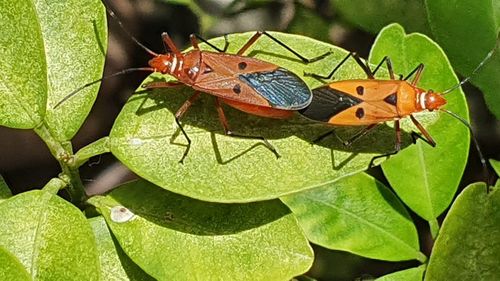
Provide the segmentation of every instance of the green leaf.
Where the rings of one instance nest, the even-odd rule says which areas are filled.
[[[4,201],[4,200],[9,198],[13,195],[12,194],[7,184],[2,176],[0,174],[0,202]]]
[[[46,122],[55,138],[61,141],[70,140],[76,133],[88,115],[97,95],[98,84],[87,88],[75,95],[55,109],[53,107],[72,91],[85,84],[101,77],[105,58],[105,50],[107,45],[106,30],[106,13],[100,0],[70,0],[65,2],[53,1],[35,1],[39,23],[44,39],[44,49],[47,62],[48,80],[49,84],[48,93]]]
[[[420,216],[429,221],[433,221],[438,216],[449,206],[456,191],[467,161],[470,138],[468,129],[459,121],[444,113],[434,112],[424,112],[414,115],[426,128],[438,145],[434,148],[421,140],[396,155],[382,165],[384,173],[391,185],[402,200]],[[426,36],[419,34],[412,34],[406,35],[402,27],[398,25],[391,25],[383,29],[377,38],[370,54],[370,62],[377,63],[386,55],[391,58],[395,73],[406,75],[412,71],[418,64],[423,63],[425,68],[418,86],[424,89],[432,89],[438,92],[447,89],[458,82],[442,50]],[[444,107],[468,120],[468,113],[465,98],[461,90],[456,90],[446,96],[448,104]],[[418,131],[407,118],[403,124],[404,129]],[[436,123],[430,124],[429,119],[437,119]]]
[[[0,56],[3,60],[0,64],[0,70],[2,74],[0,78],[0,125],[15,128],[24,129],[33,128],[41,122],[45,114],[45,108],[47,97],[47,67],[44,52],[44,45],[36,11],[32,1],[24,0],[6,0],[0,2],[0,20],[2,24],[0,40]]]
[[[16,128],[36,128],[44,119],[57,140],[70,140],[80,127],[88,114],[97,94],[98,85],[86,88],[56,109],[52,109],[61,99],[80,86],[101,76],[105,58],[106,38],[105,12],[102,3],[97,0],[78,1],[74,0],[62,2],[52,1],[17,1],[7,0],[0,4],[0,18],[3,23],[0,53],[2,58],[8,58],[8,63],[1,64],[2,77],[0,90],[2,95],[0,102],[0,125]]]
[[[79,167],[89,160],[92,157],[106,153],[110,153],[109,144],[109,137],[103,137],[87,145],[79,150],[75,155],[75,162],[76,162],[75,166]]]
[[[110,135],[110,150],[119,160],[138,175],[168,190],[205,201],[228,202],[245,202],[270,199],[322,185],[366,169],[372,157],[391,150],[393,133],[389,128],[379,130],[351,147],[346,147],[332,137],[316,145],[311,144],[318,136],[332,129],[323,123],[310,121],[298,116],[289,120],[280,120],[258,117],[225,107],[226,115],[231,129],[240,134],[266,137],[282,156],[278,160],[273,153],[263,145],[262,141],[253,139],[241,139],[225,136],[219,121],[212,97],[206,94],[196,101],[182,120],[183,126],[192,141],[191,149],[183,164],[178,163],[187,145],[175,122],[174,114],[193,92],[190,88],[181,86],[142,93],[140,89],[129,100],[116,120]],[[277,33],[273,34],[310,59],[331,50],[333,54],[322,60],[306,66],[268,38],[261,38],[247,53],[251,56],[279,65],[301,76],[305,70],[309,72],[328,73],[342,59],[346,56],[347,52],[331,45],[302,36]],[[343,79],[364,77],[362,69],[352,60],[348,60],[335,79]],[[229,35],[229,53],[234,53],[247,42],[252,33]],[[326,83],[309,77],[305,81],[312,89]],[[351,135],[360,128],[339,128],[339,134]],[[166,76],[155,74],[145,82],[163,80]],[[210,41],[219,46],[223,45],[223,37]]]
[[[460,0],[453,1],[452,6],[448,0],[426,0],[425,3],[428,14],[428,18],[434,37],[447,53],[454,67],[464,76],[469,76],[490,50],[494,48],[500,26],[500,6],[497,0],[478,0],[474,1]],[[485,96],[485,100],[491,112],[500,120],[500,95],[497,94],[500,87],[500,55],[496,54],[492,59],[472,80],[472,83],[480,88]]]
[[[498,235],[500,231],[500,191],[497,187],[487,194],[487,186],[482,183],[474,183],[465,188],[454,202],[444,221],[439,235],[433,248],[425,278],[425,280],[500,280],[500,265],[498,257],[500,256],[500,243],[498,243]]]
[[[0,280],[17,280],[15,281],[32,280],[30,276],[24,267],[18,259],[4,248],[0,246]]]
[[[41,190],[34,190],[17,195],[5,201],[0,204],[0,245],[18,257],[21,262],[30,273],[34,280],[97,280],[99,276],[99,262],[95,243],[91,228],[82,214],[78,209],[66,201],[55,195]]]
[[[489,159],[489,162],[492,167],[498,176],[500,176],[500,161],[498,161],[493,159]]]
[[[425,255],[419,252],[418,233],[408,213],[393,193],[381,183],[372,177],[364,173],[359,173],[323,187],[281,198],[290,208],[297,217],[309,240],[314,243],[330,249],[342,250],[366,257],[383,260],[396,261],[416,259],[422,262],[426,260]]]
[[[103,217],[99,216],[100,217],[95,217],[88,220],[93,230],[97,245],[97,250],[100,257],[100,268],[101,280],[155,280],[148,275],[139,267],[126,255],[112,236]]]
[[[400,271],[386,275],[376,279],[375,281],[420,281],[423,279],[423,275],[425,270],[425,265],[421,265],[421,266]]]
[[[198,201],[169,192],[144,181],[135,181],[113,190],[107,197],[92,197],[90,203],[96,206],[105,218],[112,232],[128,256],[151,276],[160,280],[288,280],[292,277],[306,272],[312,263],[312,251],[293,214],[279,200],[245,204],[221,204]]]
[[[335,13],[338,13],[348,21],[361,28],[372,33],[376,33],[388,24],[395,22],[399,23],[412,32],[420,32],[429,34],[430,30],[426,18],[426,12],[423,0],[414,1],[410,0],[379,0],[375,1],[355,0],[345,1],[347,0],[332,0],[331,5]]]

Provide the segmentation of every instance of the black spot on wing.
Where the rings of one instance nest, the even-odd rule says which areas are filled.
[[[305,108],[299,111],[299,113],[308,118],[317,121],[328,122],[330,118],[339,113],[364,101],[348,94],[344,92],[331,88],[328,85],[313,89],[313,98],[311,103]]]
[[[397,92],[393,93],[389,95],[385,98],[384,99],[385,102],[392,105],[396,106],[397,104]]]
[[[295,74],[283,68],[277,68],[276,70],[264,72],[247,73],[239,75],[239,79],[251,87],[268,101],[271,106],[277,108],[295,110],[301,109],[307,106],[311,99],[311,92],[305,83]]]

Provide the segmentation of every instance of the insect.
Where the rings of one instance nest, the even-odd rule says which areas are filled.
[[[307,64],[321,59],[329,55],[330,51],[311,59],[306,58],[275,37],[265,31],[258,31],[242,46],[236,54],[225,54],[229,44],[226,35],[223,49],[218,48],[198,35],[191,34],[190,39],[193,49],[184,53],[180,51],[166,32],[161,35],[167,51],[163,54],[158,54],[152,51],[139,42],[136,38],[128,33],[112,10],[108,8],[108,12],[131,38],[136,43],[154,57],[148,61],[149,67],[127,69],[109,76],[115,76],[134,71],[141,71],[160,72],[176,78],[176,82],[153,82],[144,86],[147,89],[163,88],[177,86],[182,84],[192,88],[196,91],[175,113],[176,122],[188,144],[180,161],[182,164],[189,151],[192,142],[180,122],[181,119],[199,96],[201,92],[207,93],[216,97],[215,104],[219,119],[226,135],[240,138],[253,139],[259,139],[279,158],[278,152],[267,140],[260,136],[250,136],[237,134],[230,130],[222,105],[225,104],[244,112],[263,117],[283,119],[291,117],[295,111],[305,108],[312,100],[311,91],[299,76],[290,71],[272,63],[249,57],[243,55],[245,51],[255,43],[263,34]],[[54,107],[58,106],[83,88],[98,82],[103,78],[85,85],[68,95]],[[202,41],[217,52],[201,50],[198,44],[198,40]]]
[[[436,143],[427,131],[412,114],[426,110],[431,111],[439,110],[449,114],[467,126],[472,134],[472,128],[466,120],[454,113],[443,108],[447,102],[444,96],[467,82],[491,57],[497,48],[493,48],[470,75],[452,87],[441,93],[423,89],[417,86],[424,69],[424,64],[420,64],[405,77],[395,78],[390,58],[385,56],[372,72],[368,63],[364,63],[356,53],[352,52],[345,57],[327,76],[311,73],[305,73],[305,76],[310,76],[322,79],[331,79],[335,72],[351,57],[353,58],[366,74],[367,79],[361,79],[337,81],[313,89],[313,100],[306,108],[299,110],[300,114],[312,120],[326,123],[330,125],[347,126],[366,126],[347,140],[343,140],[332,130],[318,137],[314,142],[318,142],[329,135],[335,135],[344,145],[349,146],[354,142],[382,123],[388,121],[393,121],[396,134],[395,147],[393,151],[373,158],[368,167],[373,166],[374,160],[396,154],[401,150],[401,135],[400,120],[408,116],[423,136],[413,131],[411,135],[414,141],[419,138],[434,147]],[[386,64],[390,79],[383,80],[375,78],[375,74],[384,63]],[[476,139],[472,136],[484,167],[485,162]]]

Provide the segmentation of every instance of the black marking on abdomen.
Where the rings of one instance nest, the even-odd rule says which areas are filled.
[[[350,108],[364,101],[351,95],[344,92],[331,88],[328,85],[317,88],[313,90],[313,98],[311,104],[304,109],[300,110],[299,109],[299,113],[308,118],[317,121],[328,122],[332,117],[349,108]]]
[[[392,105],[396,106],[397,104],[397,92],[393,93],[389,95],[385,98],[384,99],[385,102]]]

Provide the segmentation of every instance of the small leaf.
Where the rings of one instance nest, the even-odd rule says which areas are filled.
[[[498,31],[500,27],[500,9],[497,0],[454,1],[452,6],[448,0],[426,0],[425,5],[427,10],[429,23],[434,37],[447,53],[454,67],[464,76],[469,76],[472,72],[484,58],[489,51],[494,48],[497,40]],[[497,92],[500,87],[500,56],[497,48],[497,53],[485,67],[472,79],[472,83],[480,88],[484,94],[485,100],[491,112],[500,120],[500,97]]]
[[[101,280],[155,280],[148,275],[127,256],[113,238],[109,230],[103,217],[100,216],[89,219],[89,222],[93,230],[97,245],[97,249],[100,259]]]
[[[314,243],[330,249],[342,250],[370,258],[393,261],[416,259],[424,262],[426,258],[419,250],[419,245],[417,231],[409,215],[397,198],[388,188],[372,177],[364,173],[360,173],[313,190],[287,196],[281,198],[290,208],[297,217],[309,240]]]
[[[28,280],[26,281],[32,280],[30,276],[24,267],[17,258],[5,249],[0,246],[0,280],[12,280],[21,281]]]
[[[498,176],[500,176],[500,161],[498,161],[493,159],[489,159],[489,162],[492,167]]]
[[[139,90],[129,100],[116,120],[110,135],[110,150],[119,160],[138,175],[168,190],[205,201],[226,202],[246,202],[270,199],[332,182],[340,178],[366,169],[374,156],[391,150],[393,135],[391,128],[382,128],[351,147],[346,147],[332,137],[316,145],[310,144],[320,135],[332,129],[324,123],[306,120],[298,116],[289,120],[280,120],[258,117],[225,107],[226,115],[231,129],[236,133],[264,137],[276,148],[282,158],[278,158],[258,140],[237,138],[225,136],[219,121],[212,97],[206,94],[197,100],[182,119],[183,126],[192,141],[191,149],[183,164],[178,163],[186,147],[186,141],[176,125],[174,114],[194,91],[189,87],[180,86],[143,93]],[[277,33],[272,33],[277,37],[305,56],[311,58],[332,50],[333,54],[308,66],[284,51],[282,47],[265,37],[255,43],[247,53],[251,56],[276,64],[302,76],[304,72],[328,73],[348,52],[331,45],[302,36]],[[364,77],[362,70],[353,59],[348,61],[339,72],[335,79],[348,79]],[[229,35],[229,53],[234,53],[247,42],[252,33]],[[310,88],[318,87],[326,82],[307,77],[306,82]],[[352,136],[359,128],[338,128],[338,134]],[[155,74],[145,82],[162,80],[167,77]],[[218,46],[223,46],[223,37],[210,41]]]
[[[99,265],[96,247],[92,231],[84,216],[77,208],[57,196],[41,190],[34,190],[17,195],[5,201],[0,204],[0,245],[18,257],[23,265],[30,273],[34,280],[97,280],[99,276]]]
[[[92,157],[106,153],[110,153],[109,144],[109,137],[103,137],[87,145],[79,150],[75,155],[76,162],[75,166],[79,166],[78,167],[82,165],[86,162]]]
[[[198,201],[169,192],[144,181],[135,181],[115,189],[106,197],[92,197],[90,203],[96,206],[104,216],[113,234],[129,257],[150,275],[160,280],[287,280],[292,277],[306,272],[312,263],[312,251],[298,224],[292,213],[278,200],[246,204],[221,204]]]
[[[2,176],[0,174],[0,202],[1,202],[6,199],[10,198],[12,195],[12,194],[7,184]]]
[[[500,190],[496,188],[488,194],[486,185],[482,183],[474,183],[465,188],[454,202],[444,221],[439,235],[433,248],[425,278],[425,280],[500,280],[500,265],[499,261],[500,251],[500,243],[498,243],[498,236],[500,232]]]
[[[6,0],[0,2],[0,20],[2,24],[0,40],[0,56],[3,60],[0,64],[0,104],[0,125],[13,128],[26,129],[33,128],[43,121],[47,97],[47,67],[44,52],[44,45],[38,22],[38,17],[32,0]]]
[[[423,279],[423,275],[425,271],[425,265],[421,265],[421,266],[414,268],[403,270],[396,272],[377,278],[375,281],[420,281]]]
[[[468,129],[459,121],[444,113],[437,113],[423,112],[414,116],[424,125],[437,144],[434,148],[419,139],[416,145],[412,145],[391,158],[382,165],[384,173],[391,185],[402,200],[420,216],[429,221],[433,220],[443,212],[450,204],[456,191],[467,161],[470,138]],[[424,89],[432,89],[438,92],[449,88],[457,83],[457,79],[442,50],[426,36],[419,34],[412,34],[406,35],[402,27],[398,25],[390,25],[382,30],[375,42],[370,55],[370,62],[377,63],[385,56],[389,56],[392,61],[393,68],[396,73],[406,75],[421,63],[425,64],[425,68],[418,86]],[[468,113],[465,98],[461,90],[455,90],[446,96],[448,104],[444,107],[468,120]],[[406,119],[402,126],[408,130],[419,131]],[[427,119],[437,119],[437,123],[429,124]]]

